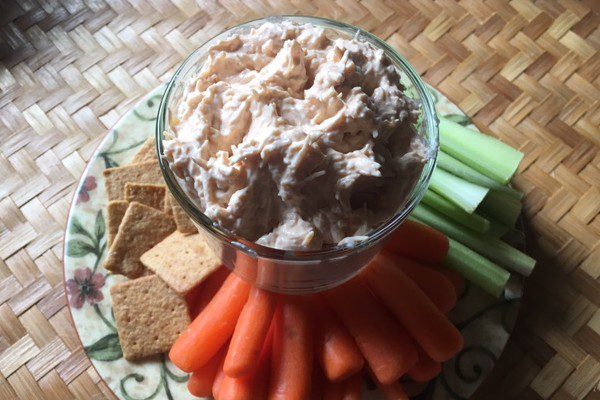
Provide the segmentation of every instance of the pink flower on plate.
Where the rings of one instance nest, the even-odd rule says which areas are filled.
[[[90,268],[81,269],[79,268],[75,270],[74,278],[66,280],[66,290],[70,297],[69,302],[70,305],[78,309],[82,307],[87,299],[91,306],[105,299],[101,290],[105,283],[105,276],[99,273],[93,273]]]
[[[81,203],[82,202],[86,202],[90,200],[89,192],[95,189],[97,186],[96,178],[93,176],[89,176],[87,177],[86,177],[77,195],[77,204]]]

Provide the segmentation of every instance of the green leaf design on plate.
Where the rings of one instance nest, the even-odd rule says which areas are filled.
[[[76,216],[72,217],[69,232],[73,234],[77,234],[86,235],[86,237],[88,233],[86,230],[77,218]]]
[[[97,341],[91,345],[85,347],[85,351],[88,356],[92,359],[103,361],[113,361],[121,358],[123,354],[119,341],[118,334],[116,333],[110,333]]]
[[[96,249],[92,245],[82,240],[78,239],[70,239],[67,245],[67,256],[74,257],[78,258],[83,257],[90,253],[94,253]]]
[[[465,115],[453,114],[447,114],[449,115],[444,115],[443,117],[449,120],[459,124],[463,126],[467,126],[473,122]]]
[[[140,383],[144,381],[145,377],[138,373],[131,373],[122,378],[120,382],[120,386],[121,392],[123,396],[126,400],[150,400],[156,397],[160,390],[163,385],[163,383],[161,380],[156,387],[153,393],[146,397],[142,398],[137,398],[130,395],[125,387],[125,384],[128,380],[133,379],[137,382]]]
[[[104,218],[102,214],[102,210],[99,210],[96,217],[95,224],[95,229],[96,239],[98,242],[102,239],[105,234],[106,230],[106,227]]]

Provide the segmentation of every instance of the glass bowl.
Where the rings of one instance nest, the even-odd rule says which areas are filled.
[[[259,19],[235,26],[210,39],[188,57],[178,69],[168,84],[159,108],[156,129],[156,140],[161,169],[168,187],[176,200],[189,216],[212,249],[221,256],[223,264],[244,279],[264,289],[276,292],[292,294],[314,293],[336,286],[354,277],[381,249],[386,239],[407,217],[424,195],[435,166],[438,149],[438,123],[432,98],[426,86],[410,64],[386,43],[377,37],[355,26],[332,20],[313,17],[291,16],[278,16]],[[185,82],[199,71],[210,47],[234,33],[247,31],[268,21],[275,23],[285,21],[301,24],[307,23],[322,27],[341,37],[354,37],[384,51],[398,69],[407,94],[419,105],[420,117],[415,128],[426,144],[428,151],[427,158],[419,178],[396,214],[369,234],[366,239],[349,247],[337,246],[321,250],[301,251],[280,250],[256,244],[222,228],[202,213],[193,200],[188,196],[163,155],[164,132],[169,131],[170,116],[182,94]]]

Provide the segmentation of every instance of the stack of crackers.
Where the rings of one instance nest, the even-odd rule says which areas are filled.
[[[167,352],[179,335],[191,323],[185,296],[221,265],[220,261],[205,243],[184,210],[176,203],[165,185],[156,154],[154,138],[149,138],[129,165],[104,170],[104,174],[109,202],[108,207],[108,241],[109,251],[103,267],[112,273],[126,276],[129,280],[111,287],[114,314],[124,357],[129,360],[135,360],[152,355]]]

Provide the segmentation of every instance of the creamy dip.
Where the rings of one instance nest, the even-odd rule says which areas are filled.
[[[398,211],[421,172],[425,159],[425,147],[412,126],[418,116],[417,106],[404,95],[398,72],[384,52],[358,40],[332,37],[332,32],[309,24],[299,25],[284,22],[264,24],[246,33],[236,34],[212,46],[199,72],[186,82],[182,97],[173,110],[165,147],[165,157],[191,197],[205,214],[221,227],[263,245],[280,249],[310,250],[357,241]]]

